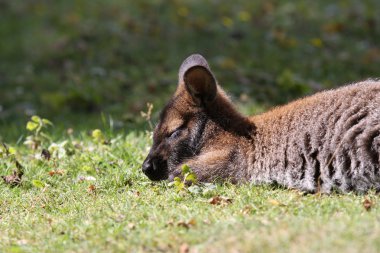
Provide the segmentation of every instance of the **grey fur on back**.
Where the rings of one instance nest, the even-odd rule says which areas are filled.
[[[380,82],[369,80],[341,88],[319,93],[307,98],[301,99],[282,107],[277,108],[264,114],[250,118],[257,128],[254,146],[246,151],[248,158],[247,162],[248,174],[251,180],[256,183],[274,182],[293,188],[297,188],[312,192],[329,192],[334,189],[344,192],[352,190],[360,192],[365,192],[372,188],[380,191]]]
[[[229,180],[234,183],[250,181],[257,184],[266,183],[277,183],[289,188],[294,188],[309,192],[330,192],[335,189],[341,192],[366,192],[370,189],[380,190],[380,81],[370,80],[323,92],[290,103],[260,115],[249,117],[240,114],[234,107],[227,95],[218,84],[206,60],[199,54],[189,56],[182,64],[179,71],[179,81],[176,91],[163,110],[160,116],[160,121],[154,131],[152,147],[142,166],[144,173],[152,180],[172,179],[181,175],[184,163],[192,168],[200,182],[212,182],[216,180]]]

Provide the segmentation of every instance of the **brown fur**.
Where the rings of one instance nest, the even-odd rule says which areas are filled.
[[[184,61],[179,72],[179,84],[174,95],[162,112],[159,123],[154,132],[154,142],[150,152],[143,165],[143,170],[151,180],[171,179],[179,175],[183,164],[189,165],[196,173],[200,181],[229,180],[233,182],[275,183],[291,188],[296,188],[310,192],[329,192],[334,189],[344,192],[352,190],[365,192],[372,188],[380,191],[380,81],[367,81],[328,91],[322,92],[274,109],[261,115],[246,117],[237,112],[229,99],[218,84],[205,59],[199,55],[192,55]]]

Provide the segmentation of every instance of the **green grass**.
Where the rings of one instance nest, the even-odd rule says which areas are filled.
[[[131,1],[111,0],[23,1],[0,1],[0,142],[5,142],[17,150],[16,159],[26,168],[20,185],[14,188],[0,181],[0,252],[176,252],[181,248],[184,253],[187,246],[195,252],[380,252],[380,222],[379,196],[372,193],[366,196],[352,194],[342,195],[304,195],[296,191],[266,186],[240,185],[220,185],[205,195],[179,191],[165,182],[152,184],[139,170],[151,143],[146,124],[139,111],[146,111],[146,102],[154,103],[153,122],[157,117],[159,110],[175,89],[178,68],[184,58],[196,51],[206,56],[218,80],[245,114],[251,114],[322,89],[335,87],[346,83],[379,76],[380,52],[380,2],[376,0],[304,1],[238,1],[190,0],[179,1],[147,0]],[[73,154],[47,161],[39,158],[42,149],[33,150],[22,144],[30,133],[24,129],[27,121],[33,113],[51,119],[56,126],[48,130],[54,142],[68,141],[68,147]],[[2,157],[0,161],[0,176],[11,174],[16,165],[10,158]],[[100,128],[111,144],[103,145],[91,137],[91,130]],[[232,198],[232,203],[220,206],[210,204],[209,199],[218,195]],[[364,199],[370,199],[373,206],[368,212],[363,206]],[[77,180],[89,176],[95,177],[95,181]],[[50,176],[49,172],[57,170],[64,174]],[[68,127],[75,131],[71,136],[67,132]],[[45,148],[52,144],[46,141]]]
[[[342,195],[305,195],[297,191],[267,186],[217,184],[215,189],[202,193],[179,192],[166,182],[152,183],[141,172],[140,167],[151,143],[150,134],[133,132],[122,134],[103,130],[103,136],[111,142],[106,146],[85,132],[76,132],[72,135],[54,135],[53,140],[60,142],[66,140],[75,146],[73,154],[48,160],[39,158],[40,150],[32,150],[23,145],[13,145],[17,151],[16,158],[24,167],[25,172],[20,186],[12,187],[2,182],[0,186],[0,252],[169,252],[176,252],[187,247],[193,252],[378,252],[380,248],[380,210],[378,206],[379,196],[371,192],[365,196],[352,194]],[[11,159],[3,158],[0,162],[0,175],[10,175],[15,166]],[[210,199],[219,195],[231,199],[232,203],[224,202],[220,205],[211,204]],[[373,206],[367,211],[363,205],[364,199],[369,199]],[[90,176],[97,180],[79,180]],[[59,170],[63,175],[48,173]],[[51,145],[46,141],[45,147]]]

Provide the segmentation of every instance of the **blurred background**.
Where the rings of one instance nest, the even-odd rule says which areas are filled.
[[[34,114],[50,119],[58,126],[80,128],[94,127],[102,124],[101,118],[112,119],[114,127],[127,131],[146,127],[139,112],[147,110],[147,102],[154,103],[153,115],[156,115],[175,89],[177,82],[177,71],[182,61],[191,53],[200,53],[207,58],[220,83],[229,93],[242,111],[249,114],[258,113],[272,106],[321,90],[368,78],[380,77],[380,1],[375,0],[359,1],[310,1],[238,0],[232,1],[210,0],[135,0],[93,0],[37,1],[1,0],[0,5],[0,139],[15,137],[25,129],[25,122]]]

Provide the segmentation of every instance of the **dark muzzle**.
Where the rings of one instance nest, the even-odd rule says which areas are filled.
[[[155,181],[163,180],[168,178],[167,160],[166,162],[165,160],[155,157],[151,158],[148,154],[148,156],[145,160],[142,166],[142,170],[143,172],[150,180]]]

